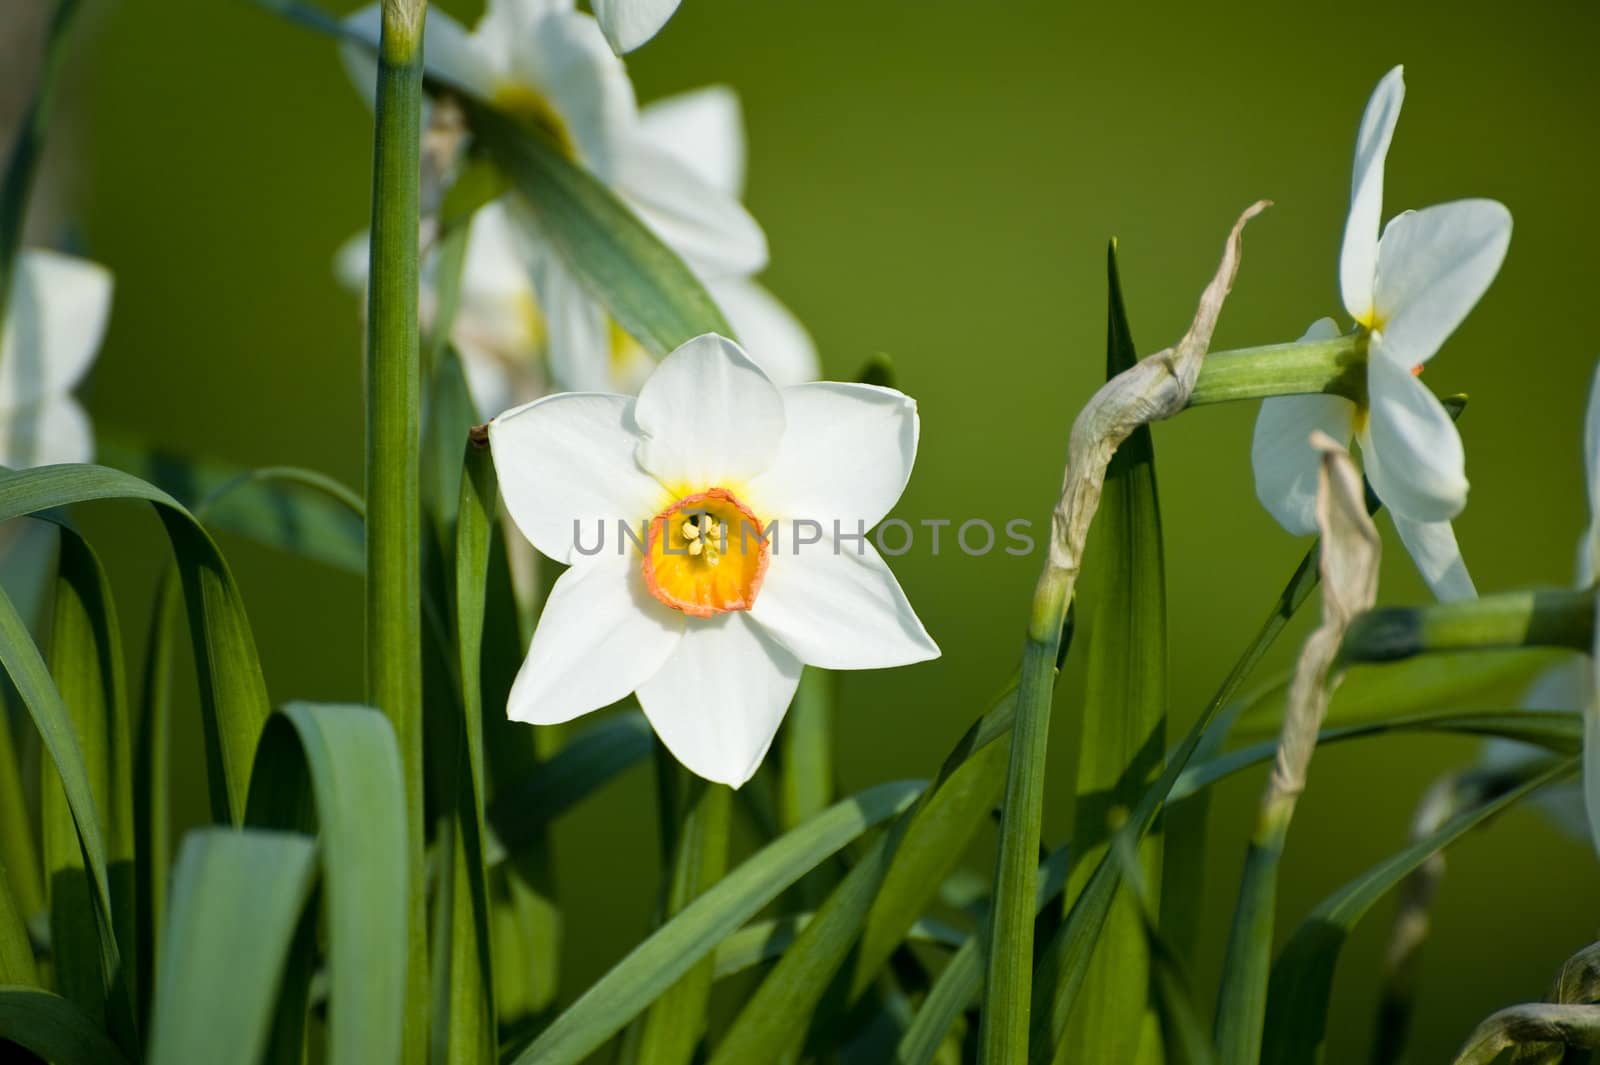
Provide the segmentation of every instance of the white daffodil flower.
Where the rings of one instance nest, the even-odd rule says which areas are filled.
[[[594,10],[607,39],[617,54],[625,54],[636,49],[654,37],[677,10],[681,0],[594,0]]]
[[[508,702],[509,717],[538,725],[564,722],[635,693],[653,729],[678,760],[701,777],[738,787],[757,769],[788,707],[804,663],[832,669],[880,668],[928,660],[939,653],[888,567],[865,536],[899,499],[914,462],[919,430],[915,402],[896,390],[857,384],[815,383],[779,388],[734,341],[706,334],[667,356],[637,395],[561,393],[506,412],[490,422],[488,432],[503,497],[512,520],[540,552],[570,567],[555,584]]]
[[[1485,199],[1464,200],[1399,214],[1379,234],[1384,164],[1405,91],[1400,66],[1383,78],[1368,104],[1360,128],[1340,268],[1343,304],[1368,341],[1365,403],[1325,394],[1265,399],[1256,425],[1252,456],[1258,497],[1283,527],[1296,534],[1314,533],[1313,510],[1318,455],[1308,441],[1316,428],[1341,441],[1359,439],[1367,479],[1392,516],[1401,539],[1436,596],[1445,600],[1475,595],[1450,523],[1465,505],[1468,487],[1461,438],[1443,405],[1417,376],[1489,287],[1503,260],[1510,240],[1511,217],[1504,205]],[[1336,323],[1325,318],[1312,326],[1306,340],[1338,336]]]
[[[735,196],[705,177],[706,167],[720,165],[723,155],[735,150],[742,161],[742,139],[735,147],[664,146],[639,111],[624,65],[611,51],[594,17],[576,11],[572,0],[489,0],[485,15],[471,32],[441,13],[431,12],[425,24],[424,53],[430,75],[547,132],[554,142],[608,186],[708,284],[751,276],[767,264],[766,236]],[[508,197],[508,214],[525,237],[531,277],[545,323],[551,375],[558,386],[578,390],[603,390],[611,386],[611,363],[596,353],[612,353],[617,327],[540,229],[535,217]],[[352,77],[370,101],[377,76],[371,50],[349,45],[343,51]],[[380,12],[375,4],[350,17],[351,31],[376,44]],[[705,149],[716,153],[709,160],[697,157]]]
[[[1582,785],[1560,785],[1545,789],[1535,800],[1559,826],[1576,835],[1584,835],[1586,827],[1596,849],[1600,853],[1600,688],[1596,681],[1596,661],[1600,661],[1600,642],[1587,658],[1576,655],[1543,671],[1520,702],[1527,709],[1569,710],[1579,708],[1584,722]],[[1600,366],[1592,379],[1586,416],[1584,440],[1585,478],[1591,519],[1579,543],[1576,586],[1581,589],[1594,585],[1600,562]],[[1506,769],[1546,756],[1542,749],[1508,740],[1494,740],[1485,745],[1482,763],[1489,768]]]
[[[462,356],[467,380],[478,410],[487,416],[542,396],[557,386],[635,394],[657,361],[632,337],[604,317],[566,341],[586,346],[563,361],[584,370],[553,380],[546,358],[550,337],[532,278],[541,267],[541,256],[505,199],[483,207],[473,215],[450,340]],[[725,87],[711,87],[660,100],[640,110],[639,134],[694,169],[711,185],[735,199],[742,197],[746,152],[738,97]],[[710,277],[704,282],[737,336],[779,386],[815,380],[820,370],[814,342],[795,316],[764,288],[748,278]],[[341,282],[354,291],[364,292],[368,274],[368,234],[353,237],[337,254],[335,270]],[[435,257],[425,256],[419,312],[426,327],[433,320]]]
[[[109,271],[93,262],[48,250],[24,250],[17,258],[0,338],[0,465],[13,468],[89,461],[93,452],[93,437],[88,417],[70,394],[92,365],[106,328],[113,284]]]
[[[15,469],[91,460],[94,448],[90,421],[71,393],[91,366],[101,344],[109,314],[113,285],[109,271],[93,262],[47,250],[24,250],[17,256],[0,336],[0,465]],[[41,522],[19,519],[0,525],[0,582],[24,617],[40,617],[55,544],[55,530]]]

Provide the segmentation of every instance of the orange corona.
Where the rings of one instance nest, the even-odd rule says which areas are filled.
[[[770,557],[764,526],[754,513],[728,490],[716,487],[680,498],[650,521],[641,569],[649,591],[660,602],[693,617],[710,617],[719,613],[751,609],[761,586]]]

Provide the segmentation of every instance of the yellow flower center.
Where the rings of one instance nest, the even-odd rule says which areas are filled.
[[[545,96],[532,87],[521,84],[504,84],[495,91],[492,101],[495,107],[530,127],[546,134],[568,159],[577,159],[576,145],[566,123]]]
[[[728,490],[716,487],[678,499],[650,521],[641,570],[651,594],[665,605],[694,617],[710,617],[718,613],[751,609],[759,590],[769,561],[769,547],[762,524],[752,511]]]

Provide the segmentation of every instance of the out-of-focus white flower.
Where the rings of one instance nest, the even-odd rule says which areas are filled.
[[[676,11],[681,0],[594,0],[594,10],[607,39],[619,55],[635,50],[655,36]]]
[[[766,264],[765,235],[741,205],[746,151],[738,99],[729,89],[716,87],[683,94],[638,109],[623,64],[608,50],[592,17],[575,11],[570,0],[490,0],[486,15],[470,33],[438,11],[429,14],[425,52],[431,74],[542,128],[628,203],[704,282],[737,336],[764,360],[763,366],[780,384],[815,379],[816,351],[804,329],[782,305],[748,278]],[[542,234],[533,215],[508,196],[474,219],[453,342],[468,360],[467,375],[481,412],[490,414],[555,388],[635,392],[655,360],[613,321]],[[344,53],[352,76],[369,98],[376,71],[370,53],[349,46]],[[352,243],[339,271],[349,284],[365,285],[366,254]],[[375,6],[351,17],[351,28],[376,41],[378,14]],[[424,293],[424,315],[432,300]],[[487,242],[490,252],[472,250]]]
[[[88,461],[93,453],[93,434],[87,417],[71,393],[93,363],[104,335],[111,302],[112,279],[108,270],[93,262],[48,250],[25,250],[17,257],[0,340],[0,465],[15,468]]]
[[[819,382],[780,388],[733,341],[707,334],[669,354],[634,399],[622,395],[563,393],[505,412],[488,429],[503,498],[514,522],[540,552],[571,567],[556,581],[509,699],[508,716],[540,725],[564,722],[635,693],[654,730],[681,763],[707,779],[739,787],[755,772],[785,714],[804,663],[832,669],[880,668],[926,660],[939,654],[883,559],[864,536],[897,502],[913,466],[919,429],[915,403],[894,389]]]
[[[1259,499],[1288,531],[1311,533],[1317,459],[1308,439],[1316,428],[1339,440],[1359,439],[1366,476],[1392,516],[1399,535],[1435,594],[1445,600],[1475,595],[1450,523],[1465,505],[1468,487],[1461,438],[1443,405],[1417,376],[1488,288],[1505,256],[1511,233],[1511,213],[1497,201],[1465,200],[1399,214],[1379,234],[1384,164],[1404,94],[1401,68],[1396,67],[1381,81],[1368,104],[1358,136],[1350,205],[1339,268],[1344,306],[1367,339],[1366,400],[1360,404],[1331,394],[1265,399],[1256,427],[1252,457]],[[1304,339],[1333,338],[1340,332],[1331,318],[1314,323]]]

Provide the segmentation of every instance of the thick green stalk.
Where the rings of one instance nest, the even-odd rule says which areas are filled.
[[[686,779],[686,812],[678,835],[666,905],[666,917],[670,919],[719,881],[726,872],[733,789],[693,778],[685,770],[677,773]],[[651,1005],[643,1021],[636,1058],[640,1065],[690,1065],[706,1026],[706,1014],[714,972],[714,958],[709,954]]]
[[[426,1060],[429,982],[425,896],[421,695],[420,456],[420,392],[418,302],[420,135],[423,70],[422,37],[426,0],[383,0],[378,72],[369,301],[369,346],[367,372],[366,700],[389,716],[399,741],[405,778],[409,837],[407,997],[404,1063],[418,1065]]]
[[[1391,662],[1427,653],[1535,647],[1557,647],[1589,652],[1594,648],[1596,613],[1596,589],[1575,590],[1531,590],[1496,594],[1473,600],[1371,610],[1352,621],[1339,652],[1343,664]]]
[[[1223,965],[1224,980],[1216,1012],[1214,1036],[1218,1060],[1241,1065],[1255,1065],[1260,1056],[1267,992],[1266,975],[1270,966],[1278,871],[1297,796],[1281,795],[1263,806],[1246,854],[1238,898]]]
[[[1191,407],[1230,401],[1256,399],[1289,394],[1330,393],[1362,402],[1366,394],[1366,335],[1354,333],[1329,340],[1302,341],[1212,353],[1206,357],[1187,403]]]
[[[980,1030],[980,1061],[986,1065],[1020,1065],[1027,1062],[1033,958],[1033,937],[1048,729],[1060,635],[1069,604],[1068,575],[1053,567],[1046,570],[1036,590],[1022,666],[1001,825],[999,850],[989,923],[986,990]]]

